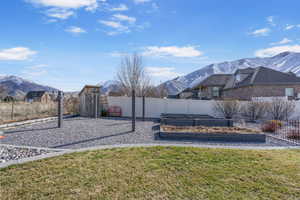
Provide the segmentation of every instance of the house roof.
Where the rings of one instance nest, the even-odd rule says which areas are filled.
[[[274,70],[269,68],[263,67],[256,67],[251,73],[251,70],[248,70],[249,75],[241,81],[237,82],[234,75],[232,75],[230,79],[228,81],[224,89],[227,89],[239,87],[254,85],[273,85],[296,84],[300,84],[300,77],[297,77],[295,74],[282,72]]]
[[[248,67],[248,68],[241,69],[237,69],[234,74],[246,74],[253,73],[255,70],[255,68]]]
[[[40,98],[47,92],[45,91],[31,91],[27,93],[26,98],[31,99],[36,98]]]
[[[232,74],[214,74],[206,78],[202,81],[196,86],[193,88],[196,88],[200,86],[225,86],[229,79],[231,78]]]

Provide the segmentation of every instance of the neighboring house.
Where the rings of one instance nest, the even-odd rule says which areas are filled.
[[[44,91],[31,91],[27,93],[25,97],[25,101],[28,102],[36,102],[47,103],[52,102],[52,99],[48,92]]]
[[[183,91],[177,95],[179,97],[177,98],[186,99],[200,99],[204,100],[217,99],[221,99],[223,89],[225,86],[227,82],[231,77],[233,75],[229,74],[214,74],[206,78],[193,88],[188,88]]]
[[[294,74],[290,72],[286,73],[277,71],[269,68],[264,67],[250,68],[239,69],[233,74],[218,74],[212,75],[208,77],[201,82],[195,87],[191,89],[187,90],[188,92],[192,92],[193,98],[202,99],[229,99],[246,100],[250,100],[254,97],[287,97],[290,99],[296,99],[300,98],[300,77],[298,77]],[[185,90],[179,95],[184,98],[186,92]]]
[[[97,116],[97,117],[101,116],[102,106],[100,102],[101,100],[100,94],[101,95],[101,86],[87,85],[80,91],[79,95],[80,103],[80,109],[79,107],[80,112],[80,116],[87,117],[93,117]]]
[[[3,98],[3,102],[12,102],[16,100],[13,96],[7,96]]]

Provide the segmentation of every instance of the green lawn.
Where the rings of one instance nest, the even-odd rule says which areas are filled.
[[[174,147],[148,147],[146,148],[132,148],[94,151],[75,153],[7,168],[0,170],[0,199],[108,199],[214,199],[252,199],[278,199],[282,200],[295,199],[300,200],[300,150],[276,150],[262,151],[214,149]]]

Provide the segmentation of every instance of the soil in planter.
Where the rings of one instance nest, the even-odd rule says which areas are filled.
[[[240,127],[215,127],[197,126],[176,126],[166,125],[162,125],[161,127],[161,131],[168,132],[180,132],[199,133],[225,133],[223,134],[229,133],[248,134],[255,134],[259,133],[259,131],[255,129],[246,128]]]

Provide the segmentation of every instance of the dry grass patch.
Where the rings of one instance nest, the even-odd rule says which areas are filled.
[[[239,127],[216,127],[198,126],[179,126],[163,125],[162,127],[161,125],[161,130],[165,132],[181,132],[200,133],[221,133],[225,134],[229,133],[248,134],[260,133],[261,132],[256,129],[254,129]]]

